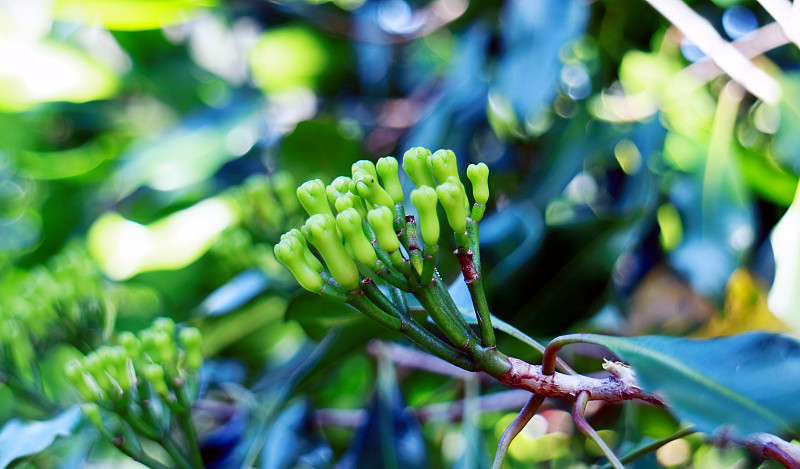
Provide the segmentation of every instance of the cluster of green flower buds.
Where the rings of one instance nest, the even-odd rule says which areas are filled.
[[[239,187],[233,193],[234,198],[239,201],[238,205],[242,212],[242,218],[244,225],[258,234],[268,239],[275,239],[286,226],[294,226],[300,219],[302,212],[295,195],[296,183],[291,174],[286,171],[279,171],[269,176],[261,174],[254,175],[249,178]]]
[[[391,156],[380,158],[376,165],[365,159],[352,164],[351,176],[339,176],[327,185],[320,179],[307,181],[296,190],[297,198],[309,217],[301,229],[285,233],[275,248],[276,259],[288,267],[303,287],[313,292],[323,292],[327,285],[338,286],[348,292],[360,289],[359,265],[394,285],[409,288],[430,283],[439,242],[440,228],[437,207],[442,206],[459,248],[464,251],[469,250],[468,221],[480,222],[488,196],[488,169],[484,163],[468,166],[467,175],[471,181],[474,204],[470,207],[466,190],[459,177],[456,156],[451,150],[439,150],[433,153],[421,146],[406,151],[401,166],[417,188],[411,191],[410,198],[418,213],[418,221],[405,215],[403,191],[399,175],[400,163]],[[315,249],[325,266],[317,260],[310,247]]]
[[[149,329],[141,331],[138,335],[128,332],[120,333],[117,345],[104,346],[88,354],[84,358],[67,362],[66,375],[84,399],[89,402],[101,402],[112,405],[132,397],[141,398],[143,393],[149,394],[148,386],[166,402],[176,402],[176,382],[180,387],[185,383],[187,376],[194,375],[202,365],[201,334],[195,327],[184,327],[179,330],[170,318],[158,318]]]

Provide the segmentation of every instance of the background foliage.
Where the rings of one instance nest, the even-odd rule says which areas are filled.
[[[0,389],[0,462],[25,467],[82,467],[121,458],[71,406],[80,401],[61,374],[65,361],[115,341],[119,331],[140,331],[161,315],[200,328],[206,362],[200,377],[196,418],[208,467],[453,467],[488,467],[498,436],[525,398],[479,378],[420,371],[402,361],[412,350],[371,340],[401,341],[347,308],[303,292],[274,258],[271,248],[282,232],[303,222],[293,188],[311,176],[330,181],[358,159],[400,154],[412,146],[454,149],[463,165],[484,160],[492,169],[492,200],[481,234],[485,280],[493,314],[532,337],[546,338],[573,331],[610,334],[712,337],[756,329],[799,334],[797,205],[791,206],[800,172],[797,47],[775,48],[757,62],[779,79],[784,96],[777,104],[757,100],[715,73],[699,51],[643,0],[431,1],[382,0],[284,1],[140,0],[0,1],[0,335],[4,387]],[[601,453],[574,433],[561,404],[553,402],[512,446],[507,467],[588,467]],[[663,410],[633,405],[594,408],[592,417],[619,448],[630,448],[675,431],[679,422]],[[743,450],[715,448],[691,436],[635,467],[728,467],[755,464]],[[732,41],[773,21],[754,1],[718,0],[689,3]],[[583,371],[598,370],[599,350],[577,348],[576,366]],[[501,334],[502,349],[536,361],[537,354],[515,338]],[[42,428],[17,429],[28,419],[49,420]],[[452,281],[459,270],[454,261],[439,268]]]

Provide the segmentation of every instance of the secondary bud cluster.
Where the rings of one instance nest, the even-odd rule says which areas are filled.
[[[65,372],[68,378],[86,401],[114,403],[133,396],[138,397],[142,386],[150,385],[155,393],[165,400],[171,402],[175,400],[175,380],[185,381],[188,375],[196,373],[202,365],[201,338],[200,333],[195,327],[185,327],[178,331],[174,322],[167,318],[160,318],[148,329],[141,331],[138,335],[128,332],[120,333],[117,345],[103,346],[89,353],[84,358],[68,361]]]
[[[407,151],[402,160],[402,168],[417,187],[409,195],[419,215],[419,220],[405,219],[404,196],[399,173],[400,163],[392,156],[380,158],[377,164],[364,160],[353,163],[350,176],[339,176],[327,185],[320,179],[304,182],[296,191],[297,199],[309,216],[302,228],[285,233],[275,248],[276,258],[288,268],[304,288],[313,292],[323,292],[328,284],[349,291],[358,291],[360,282],[359,264],[396,286],[412,287],[429,283],[431,273],[424,274],[426,264],[432,263],[438,250],[440,228],[437,207],[441,205],[460,249],[467,250],[468,218],[480,221],[488,195],[488,169],[485,164],[470,165],[467,172],[473,188],[474,205],[471,210],[465,188],[459,176],[456,155],[450,150],[439,150],[433,153],[419,146]],[[315,250],[325,267],[317,259],[310,249]],[[417,242],[420,237],[424,243],[424,247]]]

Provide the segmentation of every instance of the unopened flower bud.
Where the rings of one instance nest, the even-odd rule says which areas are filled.
[[[427,159],[431,152],[423,147],[414,147],[404,153],[402,166],[404,170],[417,187],[427,186],[432,187],[436,185],[430,172]]]
[[[98,404],[90,403],[83,406],[82,410],[88,419],[95,427],[99,429],[103,427],[102,417],[100,411]]]
[[[334,216],[327,214],[316,214],[309,218],[301,230],[306,239],[314,245],[321,255],[332,276],[340,285],[348,290],[358,289],[359,281],[358,271],[354,261],[348,254],[343,245],[338,233]]]
[[[378,160],[377,167],[377,171],[379,174],[387,193],[389,194],[395,204],[399,204],[403,202],[403,191],[400,182],[398,172],[398,162],[394,157],[386,156]]]
[[[298,201],[296,197],[296,192],[297,184],[289,171],[277,171],[270,179],[274,190],[278,198],[283,209],[288,213],[295,213],[298,209]]]
[[[469,165],[467,169],[467,175],[472,185],[473,196],[476,203],[482,204],[486,204],[489,198],[489,189],[488,185],[489,169],[486,164],[481,162],[481,163]]]
[[[163,398],[169,398],[169,393],[165,378],[164,368],[160,365],[153,363],[149,363],[142,366],[141,369],[143,377],[152,385],[155,392]]]
[[[328,214],[333,215],[328,202],[325,185],[321,179],[315,179],[307,181],[297,188],[297,198],[302,206],[310,216],[316,214]]]
[[[165,317],[160,317],[155,319],[151,327],[151,329],[158,331],[164,331],[169,337],[174,337],[176,328],[175,323],[171,318]]]
[[[433,174],[437,181],[444,182],[451,176],[458,179],[458,171],[456,155],[452,150],[440,149],[428,157],[427,161],[432,174]]]
[[[399,250],[399,241],[393,227],[393,220],[394,216],[391,209],[384,206],[380,206],[368,212],[368,221],[375,233],[379,246],[388,253]]]
[[[426,245],[433,246],[438,244],[440,229],[437,211],[438,196],[436,190],[428,186],[423,186],[416,189],[411,192],[411,200],[413,204],[417,209],[419,216],[418,222],[423,240]]]
[[[293,237],[297,239],[302,245],[307,264],[316,272],[320,273],[324,271],[324,267],[314,254],[308,249],[307,244],[305,238],[301,232],[297,229],[293,229],[285,233],[281,237],[281,241],[286,237]]]
[[[352,208],[347,208],[339,213],[336,218],[337,224],[346,241],[357,260],[368,267],[372,268],[376,265],[378,260],[376,254],[372,245],[365,235],[362,223],[362,218],[356,210]]]
[[[186,366],[190,371],[195,372],[199,370],[203,362],[203,358],[201,346],[202,344],[202,339],[200,331],[194,327],[186,327],[180,331],[180,339],[186,354]]]
[[[326,187],[326,192],[328,200],[331,204],[335,206],[337,200],[345,195],[349,190],[351,182],[351,178],[344,176],[340,176],[335,178],[331,184]]]
[[[464,188],[458,181],[451,177],[444,183],[439,185],[436,190],[438,198],[446,213],[449,224],[455,233],[460,235],[466,233],[466,221],[467,217],[466,208],[466,198]]]
[[[133,359],[139,359],[141,352],[141,344],[138,338],[132,333],[128,331],[124,331],[119,334],[118,339],[119,344],[125,348],[127,355]]]
[[[391,196],[387,193],[385,189],[378,184],[377,176],[372,176],[362,172],[352,180],[359,195],[364,198],[372,204],[382,206],[393,207],[394,202]]]
[[[287,267],[303,288],[316,293],[320,292],[324,286],[324,282],[319,271],[314,270],[309,264],[305,252],[309,249],[294,236],[284,236],[279,243],[275,245],[274,252],[277,260]]]
[[[377,180],[378,175],[377,174],[375,166],[371,161],[367,160],[360,160],[352,164],[351,169],[353,179],[357,179],[361,174],[371,175],[373,179]]]
[[[75,359],[69,361],[65,366],[65,372],[66,376],[76,389],[85,401],[92,402],[101,397],[99,394],[88,385],[84,376],[86,372],[85,368],[79,360]]]
[[[340,213],[348,208],[353,208],[360,214],[362,218],[366,218],[366,210],[363,203],[362,198],[349,191],[338,199],[335,204],[336,210]]]

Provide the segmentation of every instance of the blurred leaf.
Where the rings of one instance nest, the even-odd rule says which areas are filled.
[[[207,356],[214,355],[248,335],[269,324],[279,322],[282,318],[286,309],[286,300],[278,296],[270,296],[235,312],[207,319],[200,328],[203,335],[203,353]]]
[[[784,165],[796,175],[800,175],[800,103],[800,73],[784,73],[784,79],[781,84],[783,98],[780,102],[780,123],[775,136],[773,154],[776,160]]]
[[[258,270],[247,270],[237,275],[227,283],[212,292],[200,305],[199,309],[205,316],[217,316],[225,314],[235,310],[245,304],[260,293],[270,287],[271,280]]]
[[[291,300],[286,311],[286,320],[296,320],[313,340],[321,340],[331,329],[347,325],[356,324],[366,320],[360,312],[344,303],[328,299],[317,294],[304,291]]]
[[[126,219],[114,212],[108,212],[97,219],[87,234],[90,251],[101,267],[109,276],[117,280],[127,279],[139,273],[160,270],[175,270],[185,267],[200,258],[209,248],[222,231],[238,221],[239,215],[236,211],[235,203],[222,195],[204,200],[190,207],[167,216],[149,225],[145,226]]]
[[[458,154],[468,154],[469,144],[475,132],[484,122],[488,88],[486,68],[486,58],[491,37],[487,25],[477,22],[459,36],[454,47],[453,56],[443,83],[434,82],[439,88],[439,94],[421,109],[420,118],[404,139],[403,149],[418,146],[434,149],[439,148],[450,148]]]
[[[88,101],[108,98],[116,92],[118,86],[117,78],[108,68],[81,52],[64,44],[45,42],[13,42],[5,41],[0,51],[0,62],[3,66],[0,70],[0,111],[11,112],[19,112],[27,110],[39,103],[62,101],[81,103]]]
[[[764,333],[747,333],[731,337],[703,340],[649,336],[627,338],[580,334],[582,341],[605,346],[633,367],[644,389],[662,393],[678,418],[695,424],[699,431],[710,434],[722,427],[740,434],[759,432],[797,432],[800,424],[800,406],[795,405],[800,379],[800,342],[786,336]]]
[[[187,22],[200,15],[208,12],[208,8],[217,4],[217,0],[57,0],[55,3],[54,16],[64,21],[95,26],[102,25],[111,30],[122,30],[131,31],[157,29]]]
[[[743,269],[738,269],[731,275],[727,286],[725,306],[721,315],[714,316],[708,324],[695,335],[699,337],[712,337],[730,335],[756,330],[775,332],[785,332],[790,329],[770,312],[767,305],[767,292],[765,287],[749,272]]]
[[[518,119],[523,125],[537,121],[556,96],[562,64],[560,58],[561,47],[582,35],[589,16],[589,5],[581,0],[541,0],[533,2],[522,0],[512,0],[503,3],[501,35],[504,51],[498,66],[496,78],[492,90],[507,99],[515,111]]]
[[[367,421],[358,430],[348,450],[336,466],[344,469],[374,468],[379,469],[421,469],[427,467],[427,458],[424,439],[420,426],[411,413],[407,411],[405,402],[398,387],[396,375],[390,364],[384,360],[379,363],[379,372],[377,385],[369,406]]]
[[[90,171],[98,166],[106,160],[115,156],[118,150],[117,142],[113,138],[106,136],[102,136],[77,148],[56,152],[45,152],[21,151],[17,157],[17,165],[23,175],[30,178],[47,180],[68,178],[80,175]]]
[[[249,62],[254,81],[259,88],[266,94],[289,90],[298,87],[314,89],[324,84],[322,77],[330,79],[332,74],[345,60],[346,50],[333,49],[333,43],[315,30],[299,23],[267,29],[249,51]]]
[[[81,417],[81,411],[77,406],[73,406],[52,419],[45,421],[39,421],[23,422],[14,418],[6,423],[0,431],[0,468],[5,468],[15,459],[37,453],[49,447],[57,437],[71,434]]]
[[[742,149],[739,153],[738,162],[741,168],[743,177],[752,191],[767,200],[782,206],[787,207],[792,203],[794,192],[798,182],[797,176],[784,170],[777,165],[775,161],[759,154]]]
[[[142,138],[133,144],[121,157],[119,167],[103,187],[103,195],[114,200],[121,200],[143,185],[161,191],[170,191],[180,189],[206,180],[215,173],[226,163],[243,155],[256,143],[257,112],[255,104],[242,104],[223,110],[205,110],[186,118],[177,126],[165,132],[156,138]]]
[[[280,168],[289,171],[299,182],[311,177],[325,176],[330,179],[324,182],[329,183],[334,177],[344,174],[350,174],[350,167],[353,162],[364,157],[356,140],[344,134],[335,121],[328,119],[299,122],[295,129],[283,139],[280,152]]]
[[[299,466],[306,468],[317,468],[321,469],[329,467],[334,453],[329,445],[313,436],[312,410],[309,404],[305,402],[297,402],[286,409],[277,417],[270,428],[262,454],[261,469],[287,469]]]

